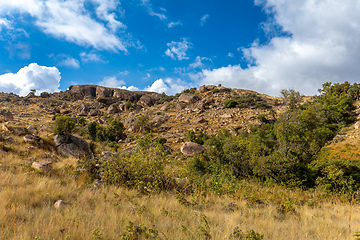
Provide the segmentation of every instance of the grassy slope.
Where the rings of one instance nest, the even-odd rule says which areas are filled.
[[[251,229],[258,233],[264,234],[264,239],[353,239],[353,234],[360,229],[360,206],[338,196],[328,195],[320,191],[308,192],[297,190],[292,191],[276,185],[266,186],[252,182],[242,182],[238,192],[231,196],[203,195],[197,193],[186,196],[186,205],[177,200],[176,193],[155,193],[148,195],[143,195],[134,190],[111,186],[96,188],[83,177],[76,179],[72,178],[72,169],[76,164],[76,159],[58,156],[59,160],[54,165],[54,171],[48,174],[35,172],[29,167],[32,160],[39,160],[45,156],[51,157],[52,152],[39,148],[35,150],[28,149],[28,144],[24,143],[21,137],[11,136],[16,140],[16,144],[5,144],[9,152],[0,151],[0,239],[101,239],[119,239],[129,221],[158,229],[160,239],[205,239],[198,229],[205,224],[201,221],[201,214],[205,215],[208,221],[208,230],[213,239],[228,239],[235,226],[239,226],[241,230],[245,232]],[[33,125],[38,128],[43,124],[51,126],[53,123],[50,115],[38,107],[38,101],[27,106],[17,105],[6,105],[2,108],[8,108],[18,116],[22,112],[31,113],[30,117],[16,118],[23,126]],[[356,138],[345,138],[355,142],[336,143],[327,147],[343,158],[354,157],[358,150]],[[60,211],[53,208],[53,204],[58,198],[68,202],[71,206]],[[173,130],[175,134],[177,129],[187,129],[190,125],[177,123],[175,111],[169,113],[173,118]],[[48,132],[41,132],[40,136],[51,141],[51,137]],[[278,211],[280,204],[289,211],[284,214]],[[98,145],[99,150],[109,150],[108,147]],[[172,159],[172,165],[179,165],[178,160]],[[195,116],[191,116],[190,123],[195,123]],[[175,143],[170,145],[175,149],[179,144]],[[227,205],[232,202],[236,203],[232,208]],[[184,114],[186,118],[193,114]],[[157,109],[149,109],[156,113]]]

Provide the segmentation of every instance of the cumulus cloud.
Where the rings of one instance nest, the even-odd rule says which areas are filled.
[[[59,0],[24,0],[10,1],[0,0],[0,15],[28,14],[35,20],[34,24],[40,28],[45,33],[59,39],[64,39],[69,42],[72,42],[78,45],[85,46],[91,46],[98,50],[122,51],[127,52],[127,46],[131,44],[122,39],[117,36],[116,31],[119,28],[125,28],[125,25],[116,20],[116,15],[114,11],[117,9],[118,1],[114,0],[103,1],[97,0],[90,0],[96,8],[96,16],[100,19],[108,23],[106,26],[101,22],[91,16],[85,6],[85,1],[81,1],[69,0],[65,1]]]
[[[106,87],[116,88],[120,88],[126,83],[122,80],[118,80],[115,76],[109,76],[111,77],[106,77],[101,81],[98,83],[98,85]]]
[[[59,91],[60,81],[61,78],[59,70],[55,67],[40,66],[36,63],[32,63],[27,66],[22,68],[16,73],[7,73],[0,76],[0,87],[1,91],[8,92],[12,92],[21,96],[25,96],[29,93],[31,89],[36,89],[38,93],[43,92],[50,92]]]
[[[202,16],[200,20],[200,25],[203,26],[204,26],[206,22],[210,16],[209,14],[206,14]]]
[[[186,51],[193,46],[191,42],[189,42],[187,38],[182,38],[182,41],[180,42],[171,41],[170,43],[167,43],[168,48],[165,53],[165,54],[173,59],[177,59],[176,58],[179,60],[189,59],[190,58],[186,56]]]
[[[165,92],[166,94],[171,95],[178,93],[187,88],[193,87],[193,85],[179,79],[168,78],[164,79],[161,78],[156,80],[153,84],[145,88],[144,91],[147,91],[161,93]]]
[[[359,25],[360,19],[360,2],[355,0],[341,1],[324,0],[320,1],[306,0],[302,1],[292,0],[287,1],[269,0],[255,0],[255,4],[262,5],[269,16],[269,22],[263,25],[267,35],[272,36],[267,44],[261,45],[255,40],[253,45],[247,48],[241,48],[244,56],[250,64],[246,68],[238,65],[203,71],[195,76],[200,84],[223,84],[231,87],[246,88],[273,95],[278,95],[281,89],[293,88],[307,95],[316,94],[322,83],[329,81],[338,82],[348,81],[353,82],[358,81],[360,73],[360,29]],[[278,33],[281,28],[281,34]]]

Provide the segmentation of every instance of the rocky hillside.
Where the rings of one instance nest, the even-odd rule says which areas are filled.
[[[70,87],[68,91],[57,93],[41,93],[40,97],[31,93],[25,97],[20,97],[13,94],[7,94],[3,93],[0,95],[1,113],[3,123],[2,132],[7,136],[43,133],[51,134],[54,122],[53,115],[69,116],[76,120],[84,116],[87,122],[96,121],[106,126],[108,119],[119,118],[126,128],[125,133],[130,137],[119,141],[128,143],[135,139],[144,128],[153,132],[155,136],[167,138],[169,143],[180,143],[188,130],[201,131],[208,134],[215,134],[219,129],[224,128],[230,130],[232,134],[237,135],[239,131],[243,130],[247,131],[250,124],[259,124],[257,116],[264,113],[269,119],[283,108],[281,99],[268,96],[245,90],[234,89],[218,86],[203,86],[198,89],[188,89],[174,97],[156,93],[146,92],[135,92],[119,89],[108,88],[92,85],[78,85]],[[225,107],[225,102],[235,98],[244,99],[244,106],[240,108]],[[141,116],[145,122],[141,123],[137,120]],[[260,103],[261,107],[256,106]]]

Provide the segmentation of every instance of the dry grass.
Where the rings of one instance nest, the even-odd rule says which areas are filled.
[[[242,197],[246,194],[251,194],[250,190],[241,190],[232,197],[211,195],[204,197],[195,195],[186,197],[189,205],[180,204],[173,193],[161,193],[150,195],[140,195],[137,191],[111,186],[100,188],[95,188],[84,183],[83,179],[73,180],[68,166],[73,160],[68,158],[68,164],[56,163],[54,172],[49,174],[42,174],[26,169],[14,171],[10,169],[1,171],[0,188],[0,239],[48,239],[80,239],[91,239],[96,237],[96,228],[101,234],[102,239],[119,239],[128,221],[159,229],[161,239],[203,239],[198,233],[198,228],[201,224],[200,213],[204,214],[208,220],[210,228],[209,232],[214,239],[227,239],[235,226],[239,226],[244,232],[252,229],[259,233],[264,234],[265,239],[353,239],[352,235],[359,230],[360,218],[360,205],[355,205],[351,207],[349,203],[335,202],[331,203],[315,193],[304,193],[304,198],[313,197],[320,203],[313,206],[306,205],[302,206],[296,205],[295,213],[280,214],[277,210],[277,204],[275,200],[269,201],[262,206],[253,205]],[[276,187],[270,188],[263,187],[260,193],[261,186],[251,185],[255,198],[268,199],[277,192],[295,198],[301,198],[301,192],[293,192]],[[70,207],[60,210],[56,210],[53,205],[59,198],[69,203]],[[231,201],[236,205],[231,210],[226,207]]]

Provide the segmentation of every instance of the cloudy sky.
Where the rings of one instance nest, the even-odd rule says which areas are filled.
[[[195,1],[183,0],[161,1],[157,0],[0,0],[0,91],[25,95],[35,88],[38,93],[65,90],[71,85],[80,84],[95,84],[132,90],[144,90],[175,94],[186,88],[210,84],[253,90],[271,95],[279,95],[280,90],[292,88],[306,95],[314,95],[324,82],[358,82],[360,74],[360,1],[356,0],[202,0]]]

